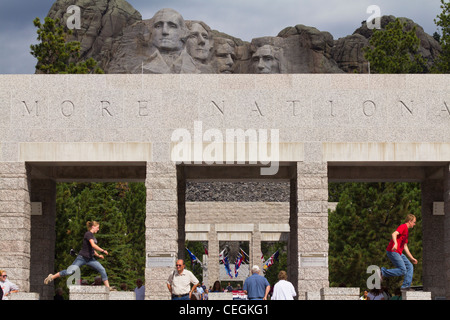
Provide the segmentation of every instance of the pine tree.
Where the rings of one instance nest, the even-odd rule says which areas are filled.
[[[38,59],[36,68],[40,73],[51,74],[76,74],[99,73],[104,73],[97,65],[97,63],[92,57],[83,62],[73,62],[80,58],[80,43],[77,41],[67,41],[68,35],[72,34],[72,30],[65,31],[64,27],[60,26],[59,19],[54,20],[46,16],[43,25],[38,17],[33,21],[34,25],[38,28],[37,32],[38,36],[37,38],[41,43],[30,46],[31,54]]]
[[[439,56],[437,61],[434,66],[433,71],[439,73],[450,73],[450,2],[445,2],[445,0],[441,0],[442,13],[437,16],[437,19],[434,20],[437,26],[440,27],[441,34],[439,34],[439,40],[442,50]]]
[[[106,269],[111,286],[119,287],[124,282],[130,290],[135,287],[136,278],[144,278],[145,262],[145,218],[146,190],[143,183],[62,183],[57,185],[56,255],[55,260],[55,272],[68,268],[75,258],[68,253],[72,248],[77,254],[81,248],[82,241],[86,228],[86,221],[93,220],[100,222],[100,231],[95,235],[100,246],[108,251],[109,255],[103,259],[97,259]],[[82,278],[89,284],[93,283],[95,278],[98,274],[87,267],[83,267],[81,271]],[[66,279],[61,279],[57,285],[66,289]]]
[[[416,34],[416,28],[414,27],[409,31],[406,30],[406,23],[402,23],[399,18],[388,24],[385,29],[375,30],[369,42],[371,44],[365,48],[365,57],[370,63],[371,70],[375,73],[391,73],[395,74],[402,73],[423,73],[427,72],[426,64],[422,56],[418,52],[420,41]]]
[[[367,273],[367,268],[372,265],[381,266],[392,268],[391,262],[386,258],[385,250],[393,232],[399,225],[403,223],[407,213],[413,213],[417,218],[417,223],[414,229],[410,230],[410,234],[408,246],[415,257],[419,260],[419,264],[415,266],[413,284],[421,284],[421,262],[422,250],[420,192],[419,184],[409,183],[345,183],[337,187],[331,182],[329,190],[340,190],[339,202],[335,212],[329,212],[329,256],[330,286],[336,286],[344,282],[347,286],[366,288],[366,280],[371,275]],[[394,289],[402,279],[392,278],[385,283]],[[330,193],[336,198],[336,193],[332,191]]]
[[[120,183],[116,185],[119,190],[119,196],[121,200],[119,204],[119,208],[123,215],[127,225],[127,235],[124,240],[133,248],[131,249],[127,256],[130,275],[131,279],[144,278],[145,266],[145,238],[146,230],[145,226],[146,214],[146,188],[144,183]]]

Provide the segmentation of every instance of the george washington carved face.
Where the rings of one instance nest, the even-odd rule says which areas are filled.
[[[166,52],[175,51],[181,51],[184,47],[186,38],[188,34],[188,31],[183,18],[179,13],[171,9],[162,9],[156,13],[152,19],[152,26],[151,43],[160,51]]]

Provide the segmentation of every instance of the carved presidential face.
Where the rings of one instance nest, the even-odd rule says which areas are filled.
[[[184,20],[180,14],[173,10],[163,9],[158,11],[153,18],[153,22],[151,40],[152,44],[161,51],[180,51],[184,46],[184,38],[186,34],[187,29],[185,25]]]
[[[206,29],[199,23],[193,23],[190,29],[190,35],[186,43],[187,52],[195,59],[203,62],[207,60],[209,56],[211,48],[210,42],[209,35]]]
[[[212,64],[215,69],[217,73],[234,73],[233,67],[234,63],[235,56],[234,51],[234,47],[230,43],[226,42],[219,42],[214,44],[214,50],[215,48],[214,56]]]
[[[253,68],[255,73],[259,74],[263,74],[280,73],[279,63],[275,57],[275,54],[272,47],[268,45],[266,45],[257,49],[257,51],[253,54],[252,59]]]

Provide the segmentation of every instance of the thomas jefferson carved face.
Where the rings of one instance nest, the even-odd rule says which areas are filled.
[[[186,47],[188,52],[194,59],[204,62],[208,59],[210,52],[211,46],[208,32],[201,24],[196,22],[191,25],[190,30],[190,35],[186,43]]]
[[[171,9],[163,9],[158,11],[153,18],[151,41],[152,44],[161,51],[166,52],[183,50],[185,38],[187,35],[187,29],[183,18],[179,13]]]

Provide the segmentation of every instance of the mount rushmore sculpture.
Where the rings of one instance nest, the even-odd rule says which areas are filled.
[[[179,74],[188,73],[225,74],[234,73],[257,74],[284,73],[368,73],[368,64],[364,57],[363,48],[367,46],[373,31],[368,29],[365,23],[350,36],[334,40],[332,34],[301,24],[283,29],[277,36],[267,36],[253,39],[249,43],[212,29],[202,21],[185,20],[179,12],[167,8],[157,11],[151,19],[144,19],[126,0],[57,0],[47,15],[52,18],[65,22],[70,15],[66,9],[72,4],[78,5],[82,12],[81,28],[74,31],[71,39],[80,41],[82,52],[81,59],[93,57],[106,73],[139,74]],[[415,25],[417,29],[416,33],[421,41],[420,52],[430,64],[440,52],[439,43],[411,20],[404,19],[408,25]],[[382,27],[396,18],[392,16],[384,16],[382,20]]]

